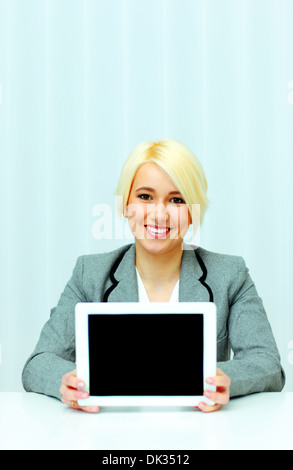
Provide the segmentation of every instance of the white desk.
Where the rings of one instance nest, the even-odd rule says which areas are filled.
[[[258,394],[232,400],[220,411],[210,414],[205,414],[190,408],[157,409],[137,408],[104,408],[98,414],[92,415],[70,409],[57,400],[42,395],[22,393],[0,393],[0,449],[57,449],[76,450],[80,449],[115,450],[158,450],[229,449],[293,449],[293,393],[276,393]]]

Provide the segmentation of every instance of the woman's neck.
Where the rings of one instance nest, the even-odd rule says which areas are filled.
[[[180,243],[176,248],[165,253],[153,254],[146,251],[143,247],[136,245],[136,266],[143,281],[150,284],[154,283],[159,284],[167,284],[178,280],[180,276],[181,264],[183,251]]]

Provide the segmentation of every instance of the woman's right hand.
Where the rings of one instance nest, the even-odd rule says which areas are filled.
[[[76,377],[76,370],[73,371],[66,374],[62,377],[62,382],[61,386],[59,390],[62,396],[61,401],[69,406],[70,408],[83,411],[90,413],[95,413],[99,411],[99,407],[95,406],[80,406],[76,400],[85,399],[89,397],[89,393],[82,390],[78,390],[86,387],[83,381]]]

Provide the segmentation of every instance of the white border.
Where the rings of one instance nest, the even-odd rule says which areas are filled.
[[[88,345],[88,315],[97,313],[110,314],[134,314],[158,313],[162,314],[183,313],[200,313],[204,315],[204,389],[215,391],[216,387],[205,383],[206,378],[212,376],[216,375],[216,308],[215,303],[195,302],[183,302],[169,303],[165,302],[139,303],[132,302],[130,303],[78,303],[75,308],[76,330],[76,357],[77,377],[84,381],[86,385],[85,390],[89,392],[89,368]],[[210,400],[203,396],[114,396],[108,397],[91,396],[87,399],[77,401],[82,406],[166,406],[196,406],[201,400],[208,404],[215,404]]]

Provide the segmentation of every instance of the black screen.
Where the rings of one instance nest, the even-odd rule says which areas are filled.
[[[203,394],[203,315],[199,314],[93,314],[89,316],[90,391],[90,395],[95,396],[194,396]]]

